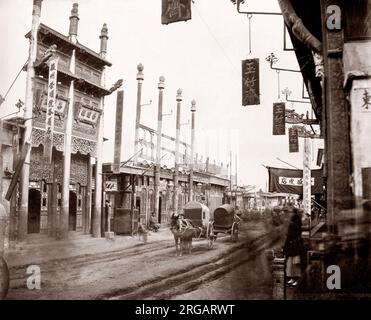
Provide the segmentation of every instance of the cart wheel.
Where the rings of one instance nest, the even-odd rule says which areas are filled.
[[[215,241],[216,236],[214,235],[213,228],[212,224],[210,225],[209,225],[207,237],[208,241],[208,248],[211,249],[212,249],[213,246]]]
[[[234,243],[235,242],[238,240],[238,224],[233,224],[231,232],[231,239]]]

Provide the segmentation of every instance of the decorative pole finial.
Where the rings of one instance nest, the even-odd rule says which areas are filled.
[[[177,95],[176,100],[178,101],[182,101],[182,90],[180,89],[177,90]]]
[[[159,80],[158,89],[164,89],[165,87],[165,83],[164,85],[165,79],[165,77],[164,76],[160,76]]]
[[[144,80],[144,75],[143,73],[144,67],[142,63],[139,63],[137,67],[138,72],[137,75],[137,80],[140,81]]]
[[[99,37],[101,41],[100,44],[100,55],[104,58],[105,58],[107,51],[107,43],[109,38],[108,35],[108,30],[107,25],[108,24],[104,23],[102,29],[101,28],[101,33]]]
[[[75,41],[78,33],[78,23],[79,19],[78,10],[78,3],[74,3],[72,8],[70,18],[69,16],[70,21],[69,36],[72,41]]]
[[[195,112],[196,110],[196,102],[194,98],[191,102],[191,112]]]

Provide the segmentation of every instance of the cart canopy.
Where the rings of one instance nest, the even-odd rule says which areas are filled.
[[[207,228],[208,223],[212,220],[212,216],[210,212],[209,208],[201,203],[194,201],[190,201],[192,202],[189,202],[183,207],[184,217],[191,220],[194,226],[197,227]]]
[[[225,204],[223,205],[218,207],[214,212],[214,227],[226,227],[224,228],[230,227],[233,225],[235,218],[235,214],[233,206],[229,204]]]

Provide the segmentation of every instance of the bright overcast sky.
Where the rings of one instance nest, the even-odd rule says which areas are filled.
[[[190,117],[191,99],[197,100],[196,127],[203,132],[197,133],[197,152],[204,157],[209,156],[211,161],[228,163],[230,147],[238,159],[238,179],[240,184],[254,185],[265,190],[268,175],[263,165],[286,167],[277,157],[295,166],[302,168],[302,140],[300,146],[300,153],[288,153],[288,136],[272,136],[272,103],[278,101],[277,74],[264,59],[273,51],[279,59],[277,67],[298,69],[293,51],[283,51],[283,20],[281,16],[252,16],[252,52],[249,56],[248,20],[246,16],[237,13],[236,7],[228,0],[196,0],[192,7],[192,20],[168,25],[161,25],[161,0],[79,0],[43,0],[41,22],[68,36],[70,10],[74,1],[79,3],[79,20],[78,41],[98,52],[100,31],[103,23],[108,23],[109,37],[107,59],[114,64],[107,71],[106,86],[110,87],[117,79],[123,78],[125,94],[124,105],[123,149],[122,160],[131,157],[133,152],[137,84],[136,80],[137,64],[141,62],[144,66],[144,77],[142,104],[152,100],[152,105],[142,107],[142,123],[156,129],[158,91],[157,87],[159,75],[164,75],[166,79],[164,95],[164,112],[174,111],[173,115],[164,118],[163,132],[175,137],[176,90],[183,89],[182,122],[186,123]],[[28,42],[24,37],[31,27],[32,0],[0,1],[0,11],[3,17],[0,21],[2,49],[0,53],[1,68],[0,83],[0,92],[3,96],[27,58],[28,52]],[[261,104],[257,106],[241,107],[241,59],[260,58],[260,82]],[[109,140],[105,145],[104,162],[113,161],[113,149],[116,94],[105,100],[105,135]],[[16,111],[14,104],[20,99],[24,101],[25,93],[25,75],[23,72],[0,109],[0,116]],[[301,100],[302,90],[302,74],[282,72],[280,76],[281,91],[288,86],[292,92],[291,99]],[[279,11],[277,0],[248,0],[249,8],[254,11]],[[309,105],[289,103],[286,107],[293,108],[299,113],[305,113]],[[190,125],[181,127],[183,138],[189,142]],[[314,146],[313,151],[314,169],[318,148]],[[233,137],[228,144],[228,136]]]

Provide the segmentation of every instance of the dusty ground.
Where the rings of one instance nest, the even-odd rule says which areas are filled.
[[[219,235],[213,249],[208,249],[206,240],[202,239],[194,241],[194,248],[191,255],[186,254],[181,257],[176,257],[174,245],[170,233],[168,237],[144,244],[131,246],[120,249],[117,245],[110,250],[102,251],[96,250],[91,254],[84,252],[80,255],[48,261],[39,254],[41,273],[41,290],[28,290],[26,284],[27,276],[25,272],[27,265],[21,263],[19,258],[11,267],[11,282],[7,299],[172,299],[269,299],[271,290],[270,286],[271,280],[270,266],[265,254],[265,250],[278,245],[282,237],[282,230],[276,229],[268,235],[266,225],[261,222],[245,222],[241,225],[238,243],[232,243],[228,236]]]

